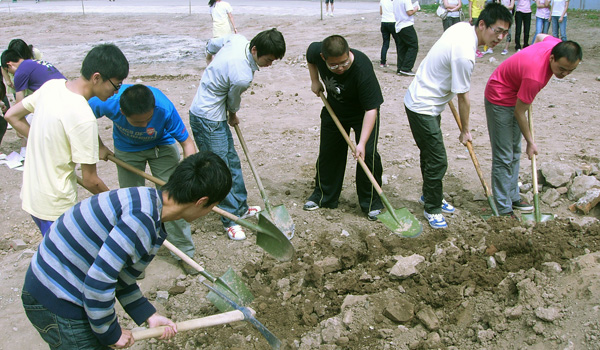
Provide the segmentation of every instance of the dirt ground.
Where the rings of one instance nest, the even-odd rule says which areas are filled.
[[[287,38],[286,58],[256,73],[252,87],[242,96],[241,127],[272,203],[285,205],[296,223],[295,256],[291,262],[277,262],[256,245],[254,233],[241,243],[228,240],[215,213],[192,224],[197,251],[196,260],[215,276],[231,268],[242,277],[256,298],[250,305],[257,313],[256,317],[290,349],[600,349],[600,210],[596,208],[586,216],[568,211],[570,202],[564,194],[551,207],[543,203],[542,211],[557,214],[556,221],[535,225],[497,218],[486,222],[479,216],[489,212],[482,189],[449,109],[443,112],[442,124],[450,164],[445,181],[446,198],[458,207],[445,230],[431,230],[422,217],[422,207],[418,204],[421,182],[417,148],[410,133],[402,102],[411,78],[394,75],[395,65],[383,70],[378,66],[381,40],[376,2],[371,12],[339,14],[321,21],[317,16],[237,13],[235,19],[240,32],[250,38],[262,30],[276,26]],[[395,207],[407,207],[425,226],[419,238],[406,239],[392,233],[381,222],[368,222],[358,208],[353,176],[356,165],[350,158],[339,208],[305,212],[301,206],[311,191],[318,148],[320,99],[312,94],[304,54],[309,44],[334,33],[344,35],[351,46],[371,56],[385,99],[381,109],[381,134],[379,145],[384,167],[384,191]],[[160,88],[175,104],[188,127],[188,110],[205,66],[203,46],[211,34],[209,17],[206,13],[115,14],[1,13],[0,46],[17,36],[34,45],[69,78],[77,77],[83,55],[94,45],[112,41],[122,48],[132,66],[126,83],[140,82]],[[533,102],[540,163],[564,163],[576,169],[599,167],[598,124],[600,62],[598,20],[579,16],[569,16],[568,36],[583,45],[584,61],[572,75],[561,81],[553,78]],[[27,264],[41,237],[30,217],[20,209],[21,172],[0,165],[0,273],[0,349],[47,349],[24,315],[19,298]],[[139,285],[161,312],[178,322],[218,312],[205,298],[207,290],[193,277],[183,275],[167,252],[162,250]],[[182,333],[169,343],[154,340],[135,343],[134,349],[269,349],[267,342],[250,323],[238,323]],[[491,154],[483,107],[483,91],[488,77],[504,57],[500,48],[476,62],[471,91],[471,125],[475,149],[485,175],[489,175]],[[417,66],[442,31],[440,20],[431,14],[418,13],[415,24],[420,44]],[[250,204],[262,204],[261,196],[240,148]],[[115,165],[101,161],[98,172],[111,189],[118,187]],[[0,148],[5,155],[21,147],[14,131],[8,131]],[[419,263],[412,274],[396,277],[397,263],[411,257]],[[100,134],[106,145],[112,145],[112,124],[106,119],[100,119]],[[530,161],[522,160],[522,183],[531,183]],[[122,325],[132,329],[136,325],[120,311]],[[25,242],[25,250],[12,247],[18,238]],[[157,298],[157,292],[170,291],[168,300]],[[396,62],[393,43],[387,61]],[[89,196],[81,189],[81,199]]]

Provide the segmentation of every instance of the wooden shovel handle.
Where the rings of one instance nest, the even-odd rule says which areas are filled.
[[[336,125],[353,153],[356,153],[356,148],[343,127],[340,122],[324,95],[321,91],[320,96],[325,106]],[[381,195],[383,191],[362,158],[358,157],[357,160],[365,173],[376,190],[379,195]]]
[[[157,178],[144,172],[121,160],[110,154],[107,158],[111,161],[125,169],[130,171],[141,176],[150,181],[162,187],[165,183],[164,181]],[[214,212],[229,219],[237,222],[240,218],[219,208],[215,206],[212,210]]]
[[[176,323],[178,332],[191,330],[225,324],[233,322],[242,321],[245,319],[244,314],[238,310],[236,310],[227,312],[209,316],[180,322]],[[136,341],[141,340],[160,337],[163,333],[166,326],[161,326],[132,332],[133,336]],[[248,307],[253,316],[255,315],[255,311]]]
[[[165,240],[163,244],[163,246],[164,246],[176,255],[181,259],[198,271],[202,273],[203,272],[205,272],[204,268],[191,258],[167,240]]]
[[[480,165],[476,156],[473,149],[472,142],[468,141],[466,146],[468,150],[480,180],[485,192],[486,196],[491,196],[491,192],[486,182],[482,173]],[[449,101],[448,104],[451,110],[456,121],[460,131],[462,132],[462,126],[458,112],[452,101]]]

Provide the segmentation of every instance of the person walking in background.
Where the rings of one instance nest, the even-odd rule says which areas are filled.
[[[210,12],[213,22],[213,38],[217,38],[226,36],[233,33],[232,32],[237,34],[237,29],[234,22],[233,16],[232,14],[233,10],[231,6],[228,2],[220,0],[209,0],[208,4]]]
[[[510,12],[511,10],[511,14],[514,13],[513,8],[514,10],[514,6],[515,0],[501,0],[501,4],[506,7]],[[512,37],[510,32],[510,30],[505,39],[505,45],[503,50],[501,54],[504,55],[508,54],[508,50]]]
[[[414,76],[415,74],[412,70],[417,57],[418,49],[418,39],[416,31],[414,27],[414,15],[420,8],[418,1],[411,3],[411,0],[394,0],[394,13],[396,21],[395,29],[399,40],[398,56],[397,61],[397,74],[405,76]]]
[[[440,0],[440,6],[443,6],[447,11],[446,17],[442,21],[444,31],[448,29],[451,26],[461,21],[460,20],[462,9],[462,4],[461,0]]]
[[[542,34],[547,34],[549,30],[550,23],[551,7],[550,0],[536,0],[536,31],[532,39],[531,44],[535,42],[537,34],[544,33]]]
[[[381,30],[383,40],[380,59],[380,68],[388,67],[387,62],[387,52],[389,48],[390,42],[390,36],[393,38],[396,45],[396,50],[398,54],[399,46],[399,40],[396,33],[395,26],[396,22],[393,10],[393,0],[380,0]]]
[[[532,211],[534,207],[520,198],[518,183],[521,151],[521,139],[524,138],[527,144],[525,152],[530,159],[539,153],[527,121],[526,113],[538,93],[545,87],[552,76],[562,80],[577,68],[582,58],[582,49],[578,43],[571,41],[562,41],[546,34],[538,34],[534,45],[517,53],[504,61],[494,71],[488,81],[484,92],[486,117],[492,152],[492,191],[499,214],[514,217],[513,210]]]
[[[531,21],[531,0],[515,0],[515,50],[518,51],[522,48],[529,46],[529,36]],[[523,46],[521,46],[520,40],[522,31],[523,29]]]
[[[569,5],[569,0],[552,0],[551,16],[552,28],[552,34],[555,38],[559,38],[559,29],[560,31],[560,39],[566,42],[567,38],[566,30],[567,22],[567,12]]]
[[[478,18],[481,12],[484,8],[487,1],[488,0],[469,0],[469,23],[473,26],[477,27],[478,23]],[[476,48],[476,57],[479,58],[483,57],[483,53],[478,49],[480,48]]]
[[[334,5],[334,0],[325,0],[326,6],[326,16],[328,16],[333,17]],[[331,11],[330,8],[330,4],[331,6]]]

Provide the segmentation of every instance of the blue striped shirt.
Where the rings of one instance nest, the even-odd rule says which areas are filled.
[[[135,322],[139,325],[147,320],[156,310],[142,294],[135,279],[146,268],[166,238],[166,233],[161,222],[162,196],[160,191],[144,187],[134,187],[105,192],[89,198],[75,205],[58,218],[45,236],[32,260],[27,272],[23,289],[28,292],[50,311],[62,317],[74,319],[88,319],[92,330],[103,345],[112,345],[120,339],[121,331],[115,311],[115,297]]]

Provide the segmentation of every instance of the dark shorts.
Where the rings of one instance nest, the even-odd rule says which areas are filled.
[[[325,0],[326,5],[327,4],[329,3],[333,4],[334,2],[334,0]]]

